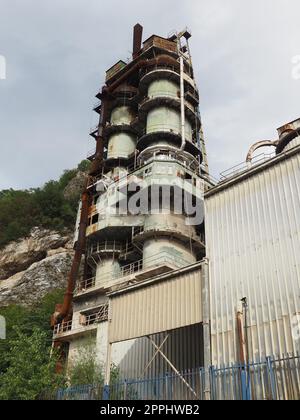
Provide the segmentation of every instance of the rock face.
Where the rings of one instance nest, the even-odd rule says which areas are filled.
[[[62,247],[66,247],[70,249],[70,244],[71,238],[69,232],[65,235],[47,230],[38,228],[34,228],[31,232],[29,237],[16,242],[12,242],[0,251],[0,280],[7,279],[15,274],[25,270],[31,266],[35,262],[40,261],[47,257],[48,250],[55,250]]]
[[[76,175],[69,183],[65,189],[64,191],[64,195],[65,199],[70,200],[79,200],[84,188],[88,175],[87,173],[79,171]]]
[[[72,233],[67,233],[63,234],[42,229],[36,228],[31,231],[30,237],[10,244],[0,251],[0,306],[6,306],[10,304],[20,304],[26,306],[32,305],[37,302],[48,293],[56,289],[65,287],[73,256],[72,237]]]

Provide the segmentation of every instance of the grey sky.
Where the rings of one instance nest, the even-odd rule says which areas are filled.
[[[262,138],[274,138],[276,128],[300,116],[299,97],[300,81],[292,78],[292,57],[300,54],[300,0],[187,0],[183,1],[155,0],[109,0],[0,0],[0,54],[7,58],[7,80],[0,80],[0,189],[34,187],[59,176],[62,170],[76,165],[94,145],[88,134],[90,127],[97,123],[97,117],[92,111],[96,93],[102,84],[105,70],[119,59],[130,57],[132,44],[132,26],[139,21],[144,27],[144,38],[154,33],[165,36],[174,29],[191,28],[193,36],[191,45],[197,79],[201,94],[201,109],[211,168],[214,174],[243,161],[251,143]]]

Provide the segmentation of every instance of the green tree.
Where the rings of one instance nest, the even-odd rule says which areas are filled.
[[[77,169],[82,172],[88,172],[90,170],[91,166],[91,162],[87,160],[83,160],[78,166]]]
[[[45,346],[51,347],[52,341],[52,331],[50,327],[50,318],[56,304],[61,303],[63,299],[64,291],[59,289],[48,294],[42,299],[40,303],[31,308],[27,308],[17,305],[12,305],[5,308],[0,308],[0,314],[6,319],[7,335],[6,340],[0,340],[0,375],[6,372],[10,365],[10,348],[13,341],[17,340],[19,336],[16,332],[20,332],[29,337],[33,334],[34,329],[38,328],[45,333]]]
[[[97,361],[97,356],[95,348],[95,344],[91,341],[87,341],[77,352],[76,358],[70,365],[68,371],[68,376],[69,382],[72,387],[77,386],[93,384],[104,384],[103,370],[103,366]]]
[[[17,330],[15,339],[11,341],[9,359],[10,365],[6,372],[0,376],[0,399],[5,400],[35,400],[46,390],[48,391],[57,389],[63,382],[63,378],[55,372],[55,368],[57,360],[55,356],[50,357],[49,348],[46,343],[46,334],[39,329],[35,328],[32,335],[30,337]]]
[[[16,305],[12,305],[8,307],[0,309],[0,315],[6,319],[6,325],[7,335],[6,340],[0,340],[0,379],[2,374],[6,372],[9,367],[9,359],[11,342],[17,338],[16,329],[22,329],[26,323],[29,315],[29,310],[20,306]]]
[[[11,242],[27,235],[33,227],[38,226],[58,230],[62,230],[65,228],[73,228],[76,218],[78,203],[78,198],[70,200],[65,198],[64,191],[69,182],[77,175],[78,171],[87,171],[90,163],[87,161],[82,161],[76,169],[64,171],[64,172],[58,181],[50,181],[41,188],[20,191],[8,190],[0,191],[0,248]]]

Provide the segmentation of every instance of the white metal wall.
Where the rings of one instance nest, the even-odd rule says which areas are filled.
[[[207,255],[210,261],[210,267],[212,348],[213,364],[229,363],[238,360],[236,322],[236,313],[238,302],[246,296],[249,302],[249,336],[250,358],[295,351],[300,351],[300,338],[295,327],[296,315],[300,313],[300,149],[298,154],[292,154],[287,159],[283,159],[255,174],[212,195],[208,194],[206,201],[206,227]]]

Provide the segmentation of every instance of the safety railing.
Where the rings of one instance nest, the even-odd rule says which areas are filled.
[[[178,70],[175,66],[169,65],[160,64],[156,64],[154,65],[146,68],[142,70],[141,75],[141,82],[142,82],[144,77],[147,75],[160,70],[171,72],[178,76],[179,76]]]
[[[112,184],[116,184],[122,180],[134,175],[135,172],[142,168],[147,166],[156,162],[177,162],[187,169],[198,173],[200,165],[196,160],[192,161],[175,151],[160,150],[162,151],[153,152],[153,154],[148,156],[143,155],[137,159],[136,163],[126,166],[127,173],[122,176],[118,177],[114,180],[112,180]],[[90,177],[88,185],[88,188],[91,188],[97,185],[97,183],[101,181],[103,175],[96,177]],[[220,181],[214,178],[214,183],[218,183]]]
[[[55,326],[54,329],[54,336],[56,336],[56,335],[68,332],[72,330],[73,321],[68,321],[70,322],[64,322],[60,324]]]
[[[89,326],[103,322],[107,321],[108,319],[108,305],[104,305],[100,307],[99,311],[96,313],[86,316],[86,317],[84,321],[82,321],[82,325],[85,326]]]
[[[160,150],[156,152],[153,152],[153,154],[149,156],[144,155],[140,157],[138,163],[139,167],[146,165],[144,164],[149,164],[155,161],[172,162],[178,162],[188,169],[194,171],[199,171],[199,167],[200,163],[195,160],[190,160],[183,155],[176,151],[164,150]]]
[[[91,127],[90,129],[90,133],[94,133],[98,131],[99,125],[98,124],[96,125]]]
[[[166,253],[160,253],[150,258],[143,260],[139,260],[132,263],[124,266],[120,268],[120,271],[113,273],[107,273],[99,277],[100,278],[93,277],[89,279],[80,281],[77,286],[74,293],[76,297],[77,296],[85,293],[91,290],[99,287],[104,288],[109,287],[112,281],[121,280],[119,279],[125,278],[138,273],[145,270],[151,270],[152,268],[167,265],[171,268],[177,269],[185,267],[191,264],[179,256],[173,257]]]
[[[169,225],[163,226],[154,225],[150,225],[146,227],[144,226],[138,227],[133,230],[133,239],[137,238],[138,236],[146,234],[149,232],[155,232],[160,231],[169,232],[177,232],[182,234],[185,235],[181,230],[172,226],[167,226]],[[202,233],[198,233],[186,232],[186,234],[189,234],[191,239],[202,243],[205,244],[205,235]]]
[[[89,256],[93,256],[91,255],[96,254],[106,252],[115,252],[119,253],[123,252],[124,248],[124,244],[114,241],[106,241],[104,242],[97,242],[92,244],[88,246],[87,251],[87,255]]]
[[[101,107],[102,103],[102,101],[100,100],[96,102],[95,102],[93,106],[93,109],[96,109]]]
[[[140,102],[139,107],[140,108],[141,108],[148,102],[157,99],[173,99],[177,100],[180,99],[180,95],[179,93],[164,91],[157,91],[150,94],[149,94]]]
[[[64,322],[60,324],[55,326],[53,333],[54,337],[55,337],[72,332],[73,333],[83,330],[87,327],[91,327],[92,326],[108,320],[108,304],[103,305],[94,313],[87,315],[82,314],[79,320],[73,320],[68,322]]]
[[[221,182],[240,174],[254,167],[264,163],[275,157],[275,153],[267,154],[263,153],[253,158],[251,162],[244,162],[237,165],[225,171],[220,174],[220,178]]]
[[[129,276],[138,272],[146,269],[150,269],[157,266],[162,266],[165,264],[173,266],[175,268],[180,268],[188,266],[190,263],[180,257],[173,257],[166,253],[162,252],[151,257],[147,259],[138,261],[123,267],[122,268],[120,273],[120,277],[124,277]]]
[[[90,158],[96,154],[96,148],[92,148],[94,149],[89,150],[87,154],[87,158]]]
[[[177,94],[173,92],[158,91],[150,95],[143,99],[139,106],[140,110],[147,102],[154,100],[165,99],[172,99],[178,102],[178,107],[180,104],[180,94]],[[192,113],[196,114],[196,110],[185,98],[185,108],[192,112]]]
[[[82,293],[87,290],[95,287],[96,285],[96,277],[91,277],[93,278],[86,279],[79,282],[75,290],[75,295],[77,295],[80,293]]]

